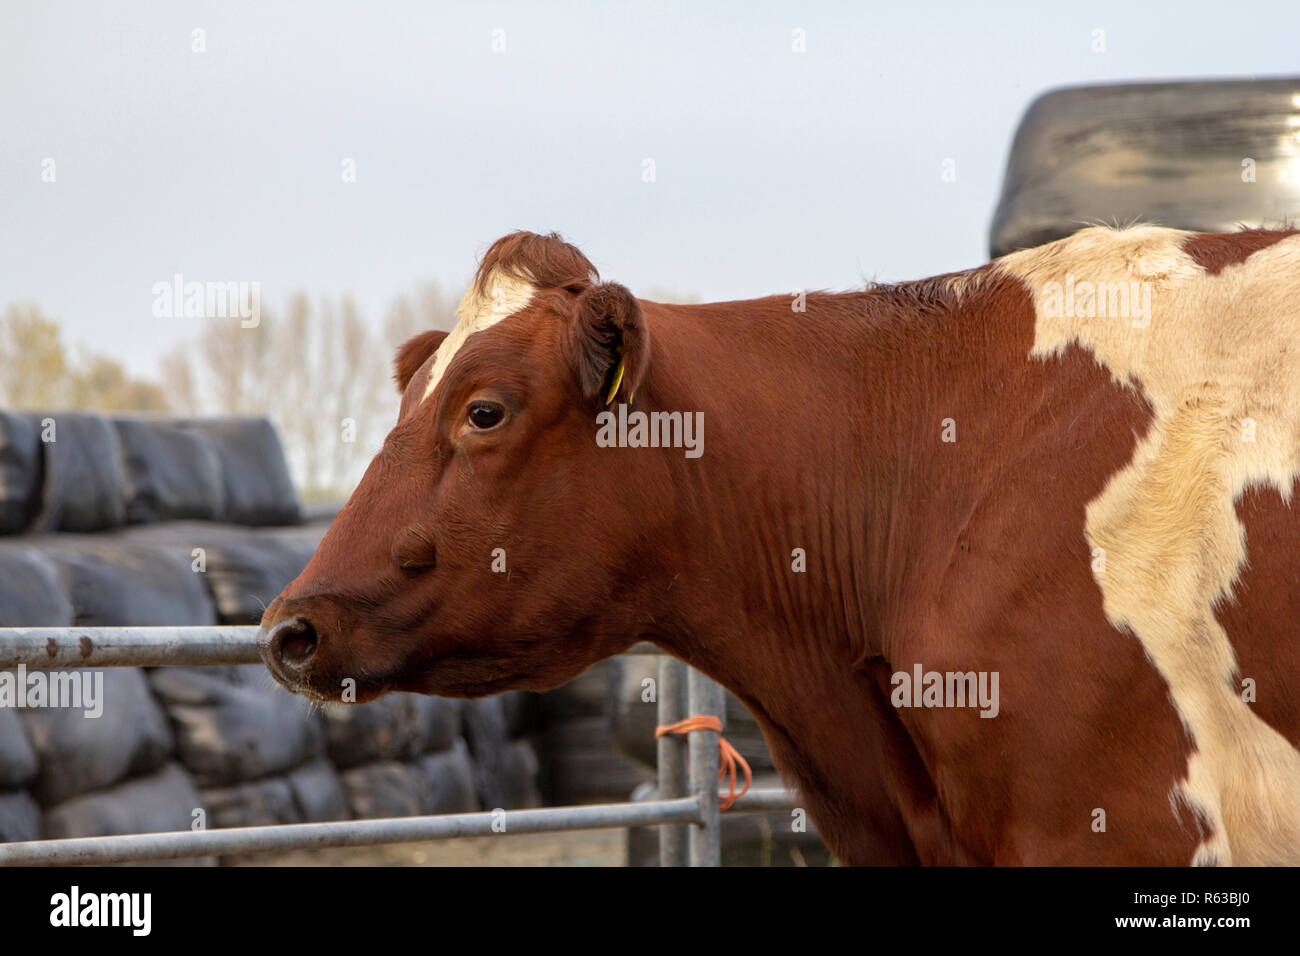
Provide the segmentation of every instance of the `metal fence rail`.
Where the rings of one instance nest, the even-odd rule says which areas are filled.
[[[256,626],[238,627],[109,627],[57,628],[0,628],[0,669],[12,669],[20,666],[41,669],[92,668],[114,666],[184,666],[250,664],[260,663]]]
[[[184,627],[0,627],[0,670],[22,666],[44,669],[120,666],[201,666],[261,663],[257,645],[258,626],[188,626]],[[653,644],[641,641],[628,651],[632,654],[662,654]]]
[[[695,730],[686,739],[670,734],[658,740],[658,800],[629,803],[159,833],[7,843],[0,843],[0,865],[54,865],[103,864],[230,854],[375,845],[482,835],[570,831],[614,827],[659,825],[661,865],[719,866],[720,862],[720,828],[717,787],[719,760],[717,731]],[[0,628],[0,668],[60,669],[117,666],[191,666],[259,663],[256,627]],[[667,725],[694,713],[723,716],[725,698],[719,685],[674,658],[661,657],[657,693],[658,723]],[[727,812],[769,812],[793,807],[791,795],[783,790],[751,790]],[[651,644],[637,644],[630,653],[661,653]]]

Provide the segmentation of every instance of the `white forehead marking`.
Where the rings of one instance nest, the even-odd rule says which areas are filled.
[[[494,270],[488,277],[483,294],[479,293],[476,283],[466,292],[457,309],[458,322],[438,348],[421,401],[428,398],[434,391],[456,353],[470,336],[492,326],[527,307],[534,292],[534,287],[525,280],[506,275]]]

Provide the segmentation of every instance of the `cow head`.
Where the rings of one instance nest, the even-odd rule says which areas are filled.
[[[393,689],[453,696],[479,696],[513,688],[546,689],[568,680],[599,659],[621,652],[641,637],[654,604],[649,592],[664,589],[644,543],[657,535],[655,521],[672,510],[654,491],[668,487],[651,461],[597,445],[596,415],[611,401],[628,401],[644,380],[651,350],[639,303],[623,286],[600,282],[590,261],[558,237],[516,232],[496,242],[486,254],[450,333],[425,332],[401,346],[395,374],[402,397],[398,422],[305,569],[266,609],[259,641],[262,657],[275,678],[290,689],[318,699],[365,701]]]

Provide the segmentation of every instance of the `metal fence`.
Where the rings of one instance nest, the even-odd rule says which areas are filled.
[[[363,846],[485,835],[499,835],[659,825],[661,865],[718,866],[721,852],[718,786],[719,763],[718,732],[701,728],[683,737],[669,733],[657,741],[658,799],[642,802],[173,832],[5,843],[0,843],[0,865],[50,865],[105,864],[230,854]],[[120,666],[185,666],[259,663],[255,627],[129,627],[121,628],[0,628],[0,669],[57,669]],[[657,690],[658,724],[670,724],[695,714],[712,714],[725,719],[723,691],[716,683],[672,657],[660,655]],[[727,813],[766,812],[794,806],[786,790],[752,790],[736,800]],[[651,644],[637,644],[630,653],[661,653]]]

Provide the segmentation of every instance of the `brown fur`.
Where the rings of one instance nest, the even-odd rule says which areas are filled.
[[[1295,234],[1295,230],[1245,229],[1239,232],[1230,234],[1197,234],[1187,241],[1183,249],[1211,274],[1218,274],[1225,266],[1243,263],[1253,253],[1265,248],[1290,235]]]
[[[299,618],[312,621],[319,643],[308,664],[291,672],[269,645],[263,656],[282,683],[313,696],[337,698],[343,679],[355,678],[361,701],[394,689],[458,696],[554,687],[639,640],[650,640],[730,687],[758,718],[775,758],[835,854],[847,864],[1187,864],[1201,841],[1203,821],[1169,803],[1193,747],[1141,643],[1109,624],[1090,568],[1084,509],[1127,462],[1154,419],[1149,404],[1076,345],[1049,360],[1030,359],[1036,317],[1025,287],[990,270],[839,295],[810,294],[806,314],[792,312],[787,296],[685,307],[634,301],[618,286],[598,286],[587,259],[555,238],[513,234],[492,247],[477,281],[497,268],[528,276],[539,288],[528,308],[469,338],[431,398],[418,402],[419,378],[412,373],[401,419],[308,566],[265,612],[265,629]],[[1270,604],[1292,593],[1300,522],[1271,492],[1241,502],[1254,544],[1240,599],[1222,611],[1243,663],[1272,697],[1260,715],[1300,740],[1295,651],[1278,656],[1300,607],[1275,615]],[[708,437],[704,457],[688,461],[678,449],[600,448],[594,438],[609,368],[633,344],[637,410],[703,411]],[[919,663],[927,670],[1000,672],[1001,714],[985,720],[972,709],[897,709],[890,704],[890,675]],[[1196,238],[1198,260],[1221,267],[1267,244],[1257,234]],[[464,425],[467,404],[485,399],[509,409],[506,425],[480,434]],[[399,361],[399,379],[429,343],[423,340]],[[509,573],[491,571],[495,548],[504,549]],[[957,442],[939,440],[946,418],[956,421]],[[794,548],[806,551],[807,572],[792,571]],[[1094,809],[1106,810],[1106,832],[1093,832]]]

